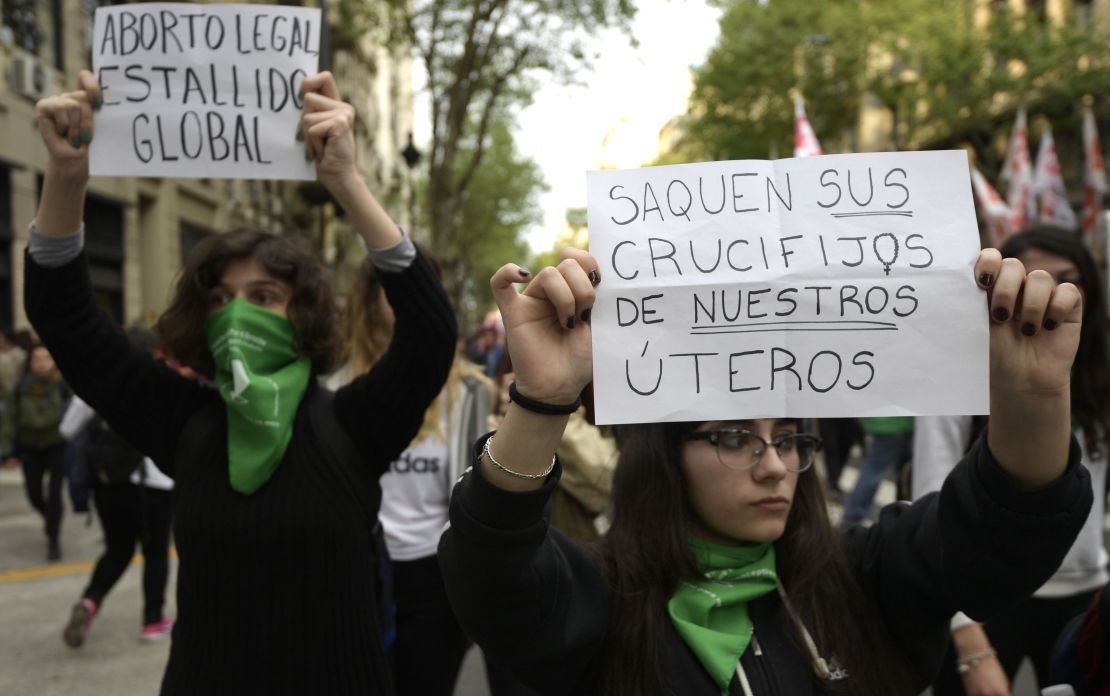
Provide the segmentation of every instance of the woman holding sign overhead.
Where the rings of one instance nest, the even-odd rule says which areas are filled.
[[[25,284],[26,312],[76,391],[110,426],[175,479],[175,537],[179,554],[177,620],[162,690],[163,694],[392,693],[384,651],[375,539],[380,490],[377,480],[417,432],[425,410],[445,381],[454,351],[456,322],[434,271],[382,209],[354,168],[353,107],[341,101],[330,73],[304,79],[305,111],[291,142],[301,141],[321,180],[343,207],[368,247],[396,316],[392,344],[374,368],[334,394],[316,387],[316,376],[331,368],[338,324],[331,288],[320,260],[293,240],[259,231],[242,231],[206,238],[188,259],[158,331],[169,355],[212,378],[215,389],[187,380],[128,343],[121,331],[96,306],[84,257],[82,216],[94,109],[103,102],[93,74],[82,71],[78,90],[38,102],[39,127],[49,155],[38,216],[30,233]]]
[[[594,549],[579,547],[548,527],[543,511],[561,473],[555,450],[580,392],[591,379],[591,309],[600,278],[597,261],[585,251],[566,250],[560,265],[531,276],[509,263],[490,281],[502,313],[516,375],[513,402],[498,432],[478,444],[475,467],[458,483],[439,553],[450,597],[464,627],[492,659],[544,694],[656,695],[917,694],[928,684],[944,655],[949,617],[956,608],[984,618],[1033,591],[1055,568],[1081,527],[1091,504],[1090,480],[1070,432],[1069,373],[1079,337],[1082,303],[1078,289],[986,249],[974,271],[990,302],[991,421],[988,429],[950,476],[943,491],[911,505],[890,505],[873,527],[836,534],[830,526],[813,460],[821,442],[791,418],[644,424],[622,429],[620,460],[614,480],[612,528]],[[521,294],[512,286],[531,281]]]

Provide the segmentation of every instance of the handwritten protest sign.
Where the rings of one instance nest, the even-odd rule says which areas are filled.
[[[979,245],[965,152],[957,151],[842,155],[771,161],[734,161],[588,173],[590,248],[600,263],[602,280],[592,317],[596,414],[600,423],[722,419],[726,418],[968,414],[988,412],[988,331],[985,299],[972,278]]]
[[[103,107],[94,115],[95,137],[90,146],[90,175],[116,176],[296,179],[313,180],[315,172],[295,134],[303,103],[298,93],[304,76],[317,72],[321,12],[317,9],[285,6],[146,3],[98,7],[95,16],[92,46],[93,69],[103,89]]]

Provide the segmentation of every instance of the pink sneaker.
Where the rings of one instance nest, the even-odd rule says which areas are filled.
[[[145,642],[151,643],[158,642],[167,638],[171,635],[174,621],[168,618],[164,618],[157,622],[145,625],[142,630],[141,639]]]
[[[72,609],[70,619],[63,632],[63,640],[69,646],[75,648],[82,646],[89,631],[97,611],[97,604],[90,599],[82,598]]]

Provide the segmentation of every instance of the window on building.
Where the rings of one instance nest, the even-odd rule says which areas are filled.
[[[180,237],[181,257],[182,263],[185,263],[195,246],[208,235],[212,234],[211,230],[185,221],[180,222]]]
[[[85,224],[88,231],[85,240],[85,250],[88,261],[91,281],[98,304],[116,321],[122,323],[124,318],[123,307],[123,266],[125,256],[123,238],[123,207],[119,203],[90,194],[86,197]]]
[[[23,50],[51,63],[58,69],[64,69],[62,32],[62,0],[0,0],[0,13],[5,30],[10,33],[13,44]]]
[[[1026,11],[1028,15],[1035,18],[1039,21],[1043,23],[1047,20],[1048,11],[1047,4],[1047,0],[1026,0]]]
[[[11,254],[13,238],[13,227],[11,197],[11,184],[10,169],[0,166],[0,298],[4,298],[0,303],[0,328],[7,329],[12,328],[14,306],[14,290],[12,280],[12,273]]]
[[[1075,0],[1073,4],[1077,23],[1080,27],[1091,28],[1094,22],[1094,4],[1093,0]]]

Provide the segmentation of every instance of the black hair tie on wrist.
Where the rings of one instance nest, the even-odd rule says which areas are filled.
[[[521,394],[518,390],[515,381],[509,387],[510,400],[525,410],[544,415],[570,415],[577,411],[580,407],[582,402],[580,397],[576,398],[574,402],[567,404],[550,404],[531,399]]]

